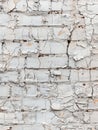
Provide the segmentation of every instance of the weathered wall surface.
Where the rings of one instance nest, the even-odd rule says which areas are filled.
[[[0,130],[98,130],[98,0],[0,0]]]

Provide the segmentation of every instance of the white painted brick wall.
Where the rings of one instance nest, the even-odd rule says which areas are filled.
[[[98,130],[98,62],[98,0],[0,0],[0,130]]]

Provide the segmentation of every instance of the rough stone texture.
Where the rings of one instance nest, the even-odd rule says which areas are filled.
[[[0,0],[0,130],[98,130],[98,0]]]

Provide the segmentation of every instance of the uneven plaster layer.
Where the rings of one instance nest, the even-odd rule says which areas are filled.
[[[0,0],[0,130],[98,130],[98,0]]]

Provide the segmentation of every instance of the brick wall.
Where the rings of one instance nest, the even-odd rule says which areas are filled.
[[[0,130],[98,130],[98,0],[0,0]]]

